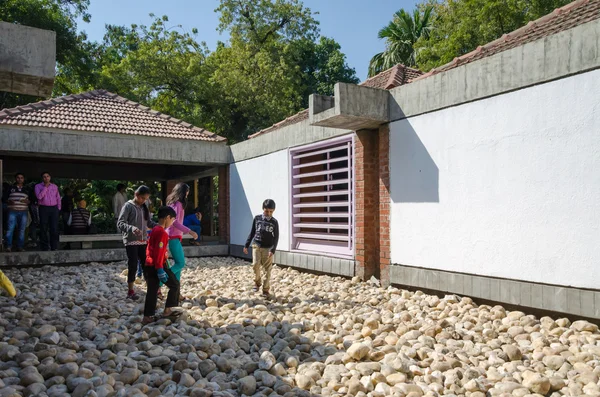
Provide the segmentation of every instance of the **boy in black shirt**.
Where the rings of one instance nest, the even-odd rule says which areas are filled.
[[[263,202],[263,213],[254,218],[251,231],[244,248],[244,253],[248,255],[248,249],[251,243],[253,252],[253,267],[255,275],[255,286],[254,291],[258,291],[262,285],[262,290],[264,296],[269,297],[271,274],[273,259],[279,239],[279,229],[277,220],[272,216],[276,206],[274,200],[268,199]],[[264,284],[262,284],[261,269],[261,267],[265,273]]]

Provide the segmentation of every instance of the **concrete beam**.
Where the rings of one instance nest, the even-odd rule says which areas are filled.
[[[335,98],[311,95],[309,113],[310,124],[316,126],[354,130],[375,128],[389,121],[389,91],[345,83],[337,83],[334,88]]]
[[[2,125],[0,129],[0,154],[17,156],[50,157],[58,158],[121,162],[156,163],[166,163],[174,165],[224,165],[229,163],[230,157],[230,150],[225,142],[212,142],[145,137],[146,136],[103,133],[76,132],[63,130],[41,129],[30,127],[24,128]]]
[[[4,175],[10,179],[17,172],[23,173],[29,178],[37,178],[41,172],[48,172],[55,178],[73,178],[78,179],[136,181],[142,180],[151,181],[160,181],[172,179],[172,175],[199,172],[207,167],[177,166],[158,164],[126,163],[92,163],[83,161],[50,159],[46,158],[32,157],[27,158],[21,157],[8,157],[0,155],[0,159],[4,160]]]
[[[170,174],[175,175],[167,179],[171,180],[188,181],[201,179],[207,177],[211,177],[218,176],[218,167],[207,168],[209,167],[198,167],[198,169],[194,170],[187,167],[173,167],[169,173]]]
[[[56,51],[56,35],[54,31],[44,30],[0,21],[0,91],[10,92],[48,98],[52,92],[55,73]]]

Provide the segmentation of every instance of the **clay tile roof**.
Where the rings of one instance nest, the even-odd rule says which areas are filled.
[[[366,80],[359,85],[375,88],[384,89],[388,90],[405,84],[423,74],[421,71],[399,64],[382,72]]]
[[[65,129],[79,131],[88,131],[170,138],[219,142],[226,139],[202,128],[196,127],[182,121],[152,110],[149,108],[104,90],[96,90],[80,94],[76,94],[9,109],[0,110],[0,125],[14,125]]]
[[[427,73],[417,77],[412,81],[419,80],[463,65],[514,48],[575,27],[600,18],[600,0],[578,0],[573,2],[555,10],[555,11],[512,32],[504,35],[498,39],[478,48],[473,51],[455,59],[451,62],[447,64],[431,70]]]
[[[265,129],[259,131],[249,136],[249,138],[253,138],[257,136],[265,134],[281,128],[290,125],[295,124],[301,121],[309,118],[309,113],[308,109],[304,109],[298,113],[287,118]]]
[[[421,71],[399,64],[391,68],[382,72],[377,75],[366,80],[358,85],[374,88],[384,89],[388,90],[395,87],[408,83],[412,79],[422,74]],[[295,124],[309,118],[308,109],[305,109],[296,114],[289,117],[265,129],[259,131],[249,136],[251,138],[271,132],[289,125]]]

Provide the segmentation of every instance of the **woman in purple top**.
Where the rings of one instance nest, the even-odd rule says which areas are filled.
[[[51,250],[53,251],[57,250],[59,241],[58,229],[59,215],[61,208],[61,199],[57,185],[51,183],[51,175],[47,172],[41,173],[42,182],[36,185],[34,190],[38,201],[40,220],[40,226],[41,230],[40,241],[42,250],[47,251]],[[48,239],[48,230],[50,235],[50,239]]]
[[[167,205],[173,208],[176,213],[176,221],[166,230],[169,235],[169,250],[174,263],[171,269],[179,281],[185,264],[185,259],[182,244],[182,239],[184,234],[189,233],[195,240],[198,237],[196,233],[183,225],[183,221],[187,204],[187,199],[190,189],[188,185],[184,183],[178,183],[167,198]]]

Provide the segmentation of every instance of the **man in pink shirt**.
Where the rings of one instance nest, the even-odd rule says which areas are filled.
[[[59,212],[61,208],[61,199],[57,185],[51,183],[51,177],[49,173],[45,172],[41,175],[43,181],[35,186],[35,194],[38,200],[41,233],[40,240],[42,250],[47,251],[51,250],[56,251],[58,247],[59,239],[58,228],[59,216]],[[48,239],[48,231],[50,235]]]

